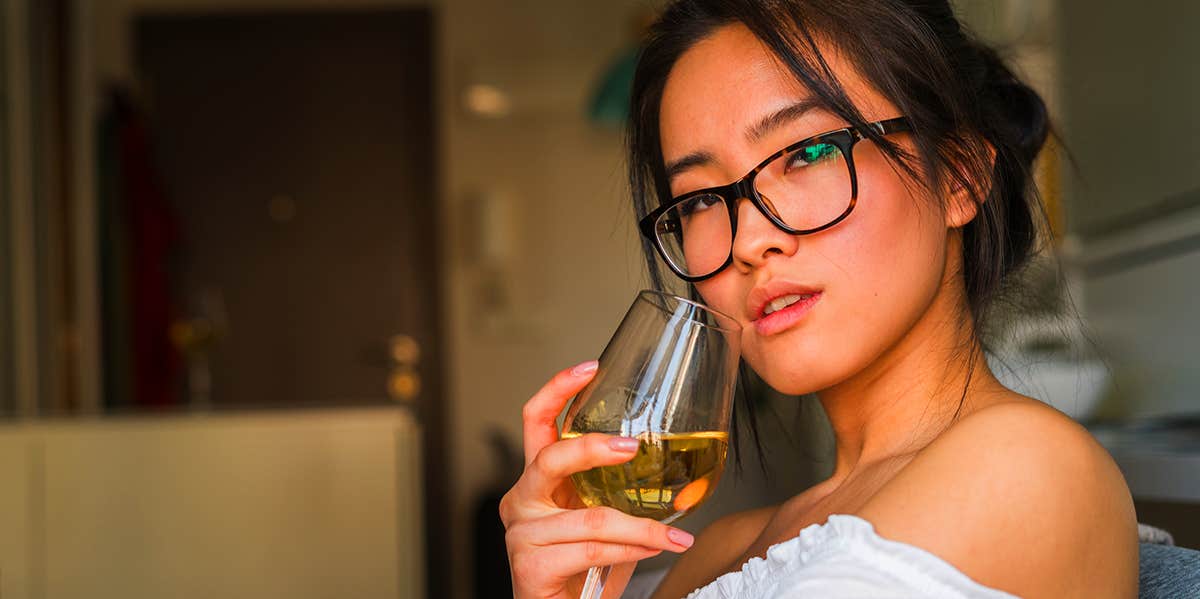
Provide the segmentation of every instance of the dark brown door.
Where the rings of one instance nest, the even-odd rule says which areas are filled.
[[[429,596],[444,596],[446,553],[446,457],[438,359],[438,278],[431,16],[426,8],[380,12],[275,13],[258,15],[160,16],[139,19],[136,29],[137,56],[165,185],[179,230],[178,291],[184,309],[214,320],[227,332],[210,350],[211,389],[207,395],[214,407],[313,406],[387,402],[388,398],[388,340],[398,334],[411,336],[420,345],[418,411],[425,431],[426,483],[429,541]]]

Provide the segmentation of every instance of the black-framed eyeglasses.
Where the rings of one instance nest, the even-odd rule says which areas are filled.
[[[638,221],[642,234],[652,241],[663,259],[678,276],[689,282],[698,282],[716,275],[733,262],[733,242],[737,227],[737,205],[739,199],[746,198],[775,226],[789,234],[804,235],[826,230],[844,220],[853,210],[857,201],[858,184],[853,158],[853,147],[867,136],[857,127],[847,127],[810,137],[785,147],[762,162],[743,177],[728,185],[698,190],[671,199]],[[866,124],[880,135],[912,131],[911,123],[905,116]]]

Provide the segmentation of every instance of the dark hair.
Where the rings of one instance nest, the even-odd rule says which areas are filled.
[[[998,54],[964,29],[947,0],[679,0],[669,5],[652,28],[635,72],[627,137],[629,177],[635,210],[639,219],[670,194],[659,138],[659,110],[667,77],[680,55],[722,26],[741,23],[760,39],[826,109],[865,131],[886,156],[930,190],[963,188],[979,207],[976,217],[962,229],[962,272],[972,331],[970,352],[982,352],[980,333],[990,306],[1037,251],[1047,218],[1032,185],[1032,166],[1050,131],[1045,102],[1004,64]],[[846,55],[864,78],[908,116],[913,124],[916,155],[909,154],[871,129],[829,67],[817,44],[824,41]],[[653,286],[665,288],[664,271],[649,241],[642,242]]]

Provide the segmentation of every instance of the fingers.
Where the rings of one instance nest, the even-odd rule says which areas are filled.
[[[538,498],[548,499],[563,480],[575,473],[585,471],[595,467],[619,464],[632,459],[638,448],[638,440],[625,437],[618,437],[597,433],[591,433],[563,440],[545,446],[528,466],[518,484],[524,497],[531,499]]]
[[[557,586],[567,579],[583,572],[593,566],[604,566],[634,562],[661,554],[661,550],[635,546],[593,541],[587,541],[538,548],[509,555],[514,582],[533,588]]]
[[[578,393],[594,376],[598,363],[593,360],[559,372],[526,403],[523,410],[525,459],[527,466],[543,448],[559,439],[555,421],[571,397]]]
[[[538,518],[568,506],[560,504],[555,498],[555,493],[559,487],[571,474],[588,470],[594,467],[626,462],[636,454],[639,442],[635,439],[619,437],[596,433],[584,435],[555,442],[545,447],[526,468],[521,477],[500,502],[500,518],[507,528],[514,521]]]
[[[629,460],[637,453],[638,441],[634,439],[596,433],[584,435],[555,442],[543,448],[526,469],[516,484],[502,499],[500,507],[500,516],[506,527],[512,522],[526,519],[539,518],[550,512],[567,507],[555,501],[555,491],[571,474],[588,470],[594,467],[622,463]]]
[[[523,413],[525,459],[526,467],[521,479],[501,500],[500,517],[506,528],[506,539],[514,585],[529,592],[518,592],[517,596],[560,596],[570,579],[578,583],[583,572],[594,566],[621,565],[627,579],[634,563],[665,551],[682,552],[692,544],[691,535],[649,519],[632,517],[610,508],[563,509],[577,504],[574,494],[563,496],[565,480],[572,474],[600,466],[620,464],[633,458],[638,449],[638,440],[595,433],[559,440],[556,421],[565,404],[595,378],[597,362],[589,361],[558,373],[526,403]]]
[[[646,548],[682,552],[689,548],[695,539],[689,533],[647,518],[638,518],[607,507],[595,507],[586,509],[568,510],[533,521],[524,522],[513,526],[506,532],[506,540],[510,546],[542,546],[593,541],[623,545],[634,545]]]

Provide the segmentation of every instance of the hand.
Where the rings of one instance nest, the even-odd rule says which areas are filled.
[[[634,439],[592,433],[559,441],[555,421],[565,404],[594,377],[597,362],[591,361],[560,372],[526,403],[523,411],[525,469],[520,479],[500,501],[500,515],[506,530],[506,543],[516,599],[577,599],[590,566],[614,566],[605,586],[604,598],[619,598],[637,561],[660,554],[663,550],[683,553],[694,541],[689,533],[646,518],[637,518],[608,507],[584,507],[569,479],[571,474],[595,467],[623,463],[634,457],[639,443]]]

